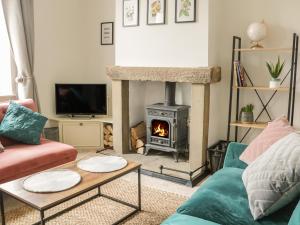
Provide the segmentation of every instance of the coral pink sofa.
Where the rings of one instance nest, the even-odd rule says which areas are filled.
[[[0,136],[0,140],[5,148],[4,152],[0,153],[0,184],[6,182],[19,178],[66,163],[72,161],[76,160],[77,153],[76,149],[72,146],[61,143],[48,140],[41,138],[41,145],[30,145],[19,143],[7,138]],[[33,100],[28,99],[26,100],[15,101],[20,104],[36,112],[36,106]],[[0,124],[3,119],[7,109],[9,103],[0,103]]]

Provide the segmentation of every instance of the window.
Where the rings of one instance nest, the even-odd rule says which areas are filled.
[[[3,13],[2,5],[0,2],[0,96],[13,96],[15,93],[13,85],[14,85],[14,80],[12,76],[12,62],[11,58],[10,45]]]

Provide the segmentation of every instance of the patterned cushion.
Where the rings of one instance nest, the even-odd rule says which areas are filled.
[[[275,143],[264,153],[245,169],[242,178],[247,191],[250,209],[254,219],[256,220],[268,215],[280,209],[300,196],[300,135],[296,133],[291,133]]]
[[[31,110],[14,102],[11,102],[3,119],[0,125],[0,135],[1,135],[26,144],[40,144],[40,137],[43,129],[47,120],[47,118],[38,113]]]
[[[262,131],[262,133],[255,138],[241,155],[240,160],[248,164],[252,163],[255,159],[263,153],[273,144],[280,139],[289,134],[295,131],[295,129],[289,125],[289,124],[288,120],[284,117],[280,117],[275,120],[274,121],[269,123],[267,127]]]

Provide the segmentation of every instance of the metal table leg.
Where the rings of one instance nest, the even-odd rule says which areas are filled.
[[[141,168],[138,168],[138,210],[141,211]]]
[[[42,209],[40,212],[40,220],[41,218],[40,223],[41,225],[45,225],[46,223],[44,216],[44,212]]]
[[[5,219],[4,204],[3,194],[4,193],[0,192],[0,206],[1,210],[0,208],[1,214],[1,224],[4,225],[6,224]]]

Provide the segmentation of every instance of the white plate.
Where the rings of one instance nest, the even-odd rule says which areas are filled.
[[[127,162],[124,158],[115,156],[96,156],[94,157],[90,157],[92,158],[82,160],[77,163],[77,167],[83,170],[90,172],[110,172],[114,171],[119,170],[127,166]]]
[[[23,188],[28,191],[32,192],[41,193],[49,193],[63,191],[71,188],[78,184],[81,180],[81,178],[80,174],[74,171],[65,169],[57,169],[59,170],[55,170],[47,171],[35,174],[27,178],[23,181]]]

